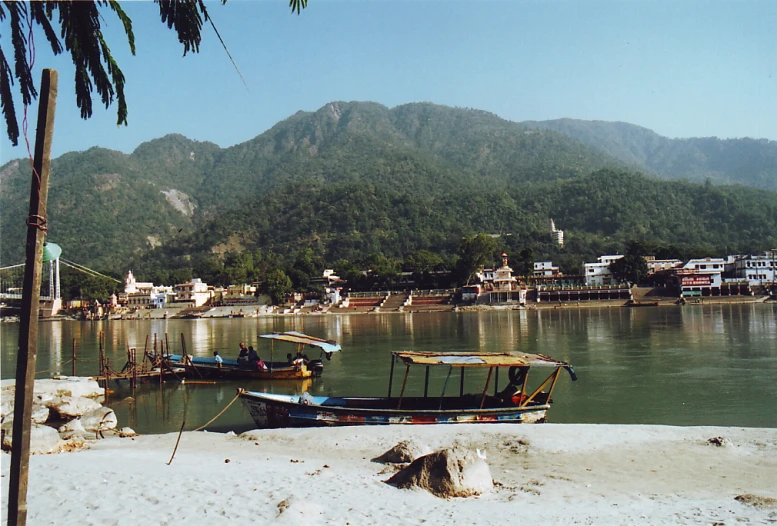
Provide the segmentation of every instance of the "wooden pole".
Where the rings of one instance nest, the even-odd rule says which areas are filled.
[[[110,376],[110,372],[109,359],[105,357],[105,399],[107,400],[109,393],[108,385],[109,385]]]
[[[137,382],[137,358],[136,360],[137,353],[135,348],[133,348],[132,351],[132,377],[133,383],[132,388],[133,390],[136,386]]]
[[[494,369],[494,367],[490,367],[489,370],[485,386],[483,390],[482,398],[481,400],[480,409],[483,409],[487,395],[488,389],[490,382]]]
[[[38,339],[38,320],[40,308],[40,294],[43,250],[46,222],[46,212],[49,182],[50,155],[53,136],[58,80],[56,70],[44,69],[42,73],[29,211],[27,226],[26,257],[19,336],[15,390],[12,453],[11,457],[7,521],[9,525],[25,526],[27,516],[27,493],[29,469],[30,441],[33,395]]]
[[[101,330],[98,337],[99,347],[98,358],[99,376],[102,378],[104,375],[104,362],[103,339],[103,334]]]
[[[393,382],[394,364],[394,355],[392,352],[391,358],[390,375],[388,389],[388,396],[386,396],[390,399],[391,398],[392,386]]]
[[[73,342],[72,363],[72,376],[76,376],[76,340],[77,339],[73,338]]]
[[[448,382],[451,376],[453,368],[453,366],[451,365],[447,374],[443,387],[441,395],[438,409],[441,410],[442,408],[443,403],[445,394],[447,388]]]
[[[194,364],[192,358],[188,356],[188,353],[186,347],[185,341],[185,337],[184,333],[181,333],[181,339],[182,351],[185,367],[187,369],[192,368],[202,380],[203,377],[199,371]]]
[[[398,411],[401,407],[401,405],[405,390],[407,381],[408,379],[410,369],[410,365],[409,364],[406,366],[406,370],[401,390],[397,407]]]
[[[144,346],[143,364],[145,364],[146,359],[148,354],[148,347],[149,339],[149,335],[146,335]]]

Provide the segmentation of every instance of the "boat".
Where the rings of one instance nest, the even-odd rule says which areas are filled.
[[[258,426],[271,428],[321,426],[408,424],[503,423],[535,423],[544,422],[551,403],[551,396],[562,370],[567,370],[573,381],[577,378],[571,365],[540,354],[517,353],[394,351],[392,357],[387,397],[336,397],[314,396],[305,391],[301,396],[274,394],[239,389],[238,394]],[[483,392],[468,395],[463,392],[464,372],[470,369],[488,370]],[[405,396],[410,369],[420,365],[425,371],[423,396]],[[430,367],[448,368],[441,396],[428,396]],[[396,362],[406,366],[399,396],[392,396],[394,369]],[[453,371],[459,369],[460,385],[458,396],[445,396]],[[529,372],[535,369],[551,369],[532,390],[528,387]],[[504,389],[498,390],[499,371],[507,369],[508,383]],[[493,378],[493,395],[487,394]]]
[[[172,365],[186,367],[188,377],[195,378],[270,380],[295,380],[322,376],[324,358],[331,359],[332,354],[341,351],[340,345],[335,341],[322,339],[293,331],[265,334],[259,336],[271,340],[270,351],[270,359],[264,362],[264,367],[260,367],[255,364],[249,364],[247,360],[241,360],[222,358],[220,363],[213,357],[197,357],[189,355],[170,355],[169,360]],[[275,360],[275,341],[296,344],[296,354],[287,353],[285,360]],[[320,349],[320,358],[309,359],[303,351],[306,346]]]
[[[660,301],[640,301],[630,300],[623,305],[626,307],[656,307],[660,305]]]

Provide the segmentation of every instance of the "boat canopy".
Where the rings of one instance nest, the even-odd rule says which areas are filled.
[[[532,354],[515,352],[511,353],[499,353],[447,352],[397,351],[393,355],[407,365],[446,365],[456,367],[524,367],[535,366],[570,367],[567,363],[558,361],[540,354]]]
[[[340,352],[341,348],[337,342],[330,340],[325,340],[307,335],[294,331],[288,331],[288,332],[264,334],[259,336],[262,338],[274,339],[275,340],[317,347],[327,353]]]

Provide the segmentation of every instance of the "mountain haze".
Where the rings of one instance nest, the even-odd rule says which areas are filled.
[[[664,179],[703,182],[708,179],[714,184],[736,184],[769,190],[777,190],[777,141],[747,138],[735,139],[701,138],[671,139],[661,136],[650,130],[631,124],[620,122],[588,121],[569,119],[560,119],[545,121],[525,121],[520,124],[531,129],[556,131],[589,146],[599,149],[631,166]]]

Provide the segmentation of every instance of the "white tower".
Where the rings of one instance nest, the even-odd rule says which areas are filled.
[[[553,219],[550,219],[551,234],[551,238],[553,241],[563,247],[564,241],[564,232],[561,230],[557,230]]]

